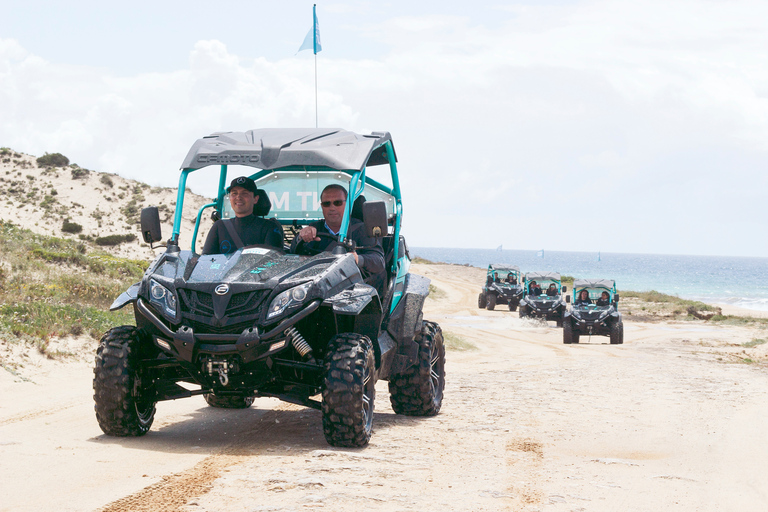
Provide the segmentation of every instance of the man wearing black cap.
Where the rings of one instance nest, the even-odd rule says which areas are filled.
[[[282,226],[276,220],[260,218],[254,215],[254,206],[258,203],[259,199],[255,182],[251,178],[241,176],[232,180],[230,186],[227,190],[232,208],[235,213],[236,217],[231,219],[223,219],[216,221],[208,234],[201,254],[227,254],[248,245],[269,245],[282,250],[284,235]]]

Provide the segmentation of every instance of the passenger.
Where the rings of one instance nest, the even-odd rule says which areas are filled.
[[[511,284],[515,285],[517,284],[517,280],[513,273],[509,273],[507,277],[507,282]]]
[[[607,291],[603,291],[600,298],[596,301],[596,305],[599,306],[606,306],[610,305],[610,296],[608,292]]]
[[[593,303],[589,297],[589,292],[586,290],[581,290],[575,303],[575,305],[588,305]]]
[[[318,233],[327,233],[336,236],[340,230],[346,207],[347,191],[342,185],[332,184],[324,188],[321,194],[321,205],[324,219],[312,223],[301,230],[294,239],[291,248],[291,253],[315,254],[332,248],[338,242],[326,237],[322,238],[318,237]],[[382,294],[386,278],[384,252],[380,240],[368,237],[365,230],[365,224],[358,219],[350,218],[347,235],[347,239],[353,241],[359,249],[352,252],[365,282],[376,288]],[[304,241],[303,247],[299,247],[299,241]]]
[[[530,285],[529,286],[529,293],[534,296],[539,296],[543,293],[540,287],[537,283],[536,281],[531,281]]]
[[[558,294],[558,292],[556,284],[552,283],[551,283],[548,288],[546,294],[546,295],[551,297],[559,295]]]
[[[275,219],[264,219],[253,214],[255,206],[259,199],[255,182],[250,178],[242,176],[232,180],[231,185],[227,190],[232,208],[236,216],[231,219],[221,219],[215,222],[208,234],[201,254],[227,254],[245,246],[258,244],[271,246],[282,251],[284,235],[282,226]]]

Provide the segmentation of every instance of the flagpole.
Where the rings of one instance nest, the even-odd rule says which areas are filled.
[[[313,47],[315,70],[315,91],[316,113],[316,128],[318,128],[318,106],[317,83],[317,70],[318,34],[317,20],[316,9],[316,4],[313,4]]]

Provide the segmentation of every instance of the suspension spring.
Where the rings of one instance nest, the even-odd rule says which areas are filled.
[[[312,348],[310,346],[296,328],[292,326],[285,330],[286,334],[290,336],[293,345],[299,354],[303,357],[312,352]]]

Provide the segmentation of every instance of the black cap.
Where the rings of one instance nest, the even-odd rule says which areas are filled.
[[[230,185],[226,190],[228,194],[233,187],[241,187],[256,194],[258,189],[254,181],[248,177],[242,176],[233,179]]]

